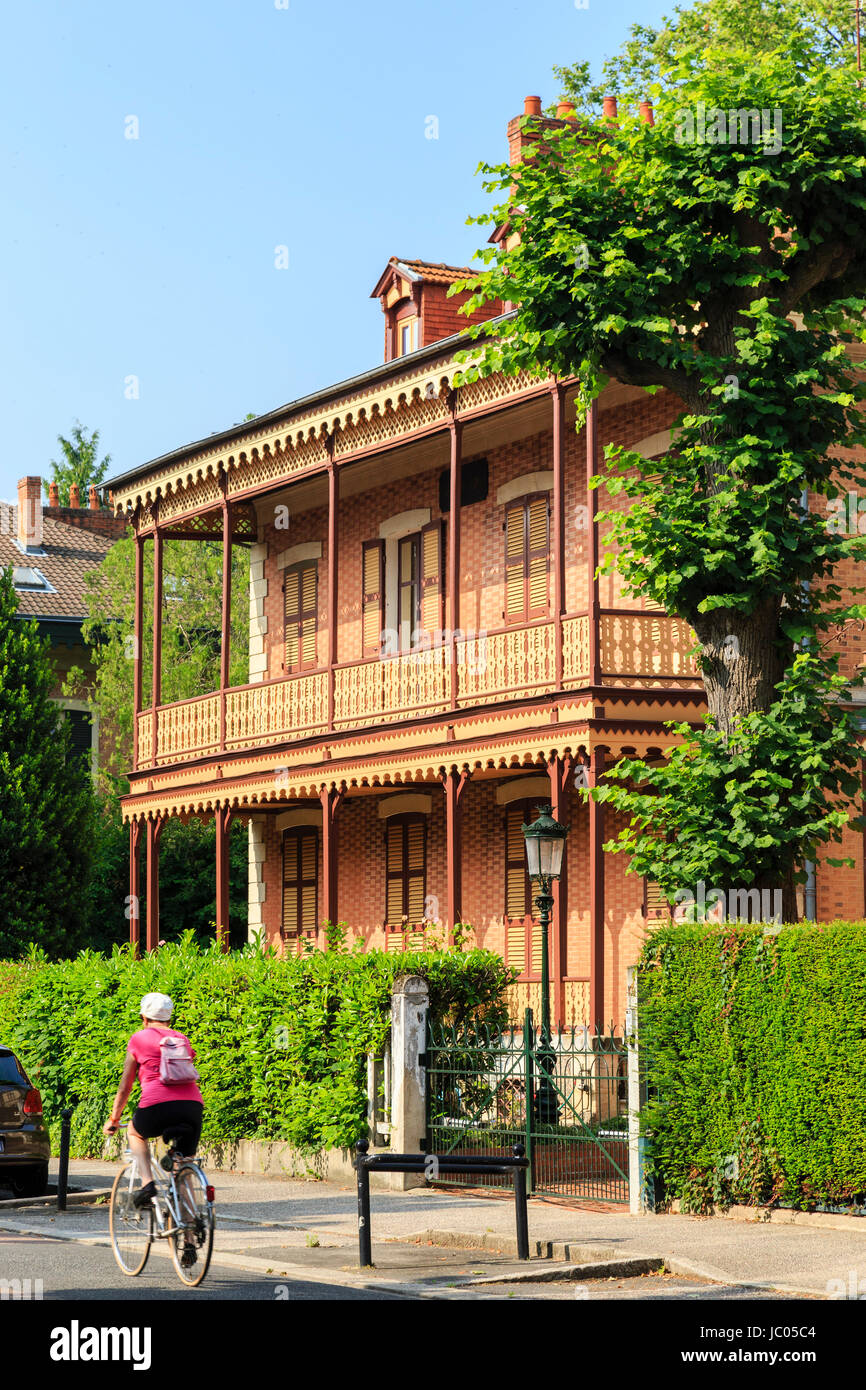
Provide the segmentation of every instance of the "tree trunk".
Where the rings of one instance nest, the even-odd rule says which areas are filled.
[[[778,647],[780,600],[772,595],[750,614],[730,609],[718,609],[694,620],[694,627],[702,648],[704,682],[707,694],[709,711],[726,741],[730,739],[737,721],[749,713],[767,711],[776,697],[775,687],[782,678],[786,662],[785,652]]]

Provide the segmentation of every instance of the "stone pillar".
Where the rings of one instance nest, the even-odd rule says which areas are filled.
[[[250,547],[250,598],[249,683],[257,683],[267,679],[268,661],[265,645],[265,638],[268,628],[268,621],[265,611],[265,600],[268,590],[268,581],[264,573],[267,550],[267,542],[258,542]]]
[[[640,1120],[646,1097],[646,1089],[640,1074],[640,1062],[638,1024],[638,974],[635,966],[627,969],[627,1005],[625,1030],[628,1050],[627,1060],[628,1148],[629,1203],[630,1214],[636,1215],[654,1211],[654,1205],[646,1178],[646,1137],[641,1132]]]
[[[248,827],[248,939],[253,942],[257,935],[264,931],[262,906],[266,896],[266,886],[264,882],[264,864],[266,851],[265,840],[265,823],[263,818],[251,817]]]
[[[421,1154],[426,1133],[426,1071],[419,1060],[426,1049],[427,1017],[430,993],[426,982],[422,977],[408,975],[395,980],[392,996],[391,1019],[391,1072],[392,1078],[390,1150],[397,1153]],[[387,1185],[400,1191],[424,1185],[425,1180],[422,1174],[396,1173],[382,1176],[391,1179]]]

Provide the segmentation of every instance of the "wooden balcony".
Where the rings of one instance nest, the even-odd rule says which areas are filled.
[[[456,652],[447,644],[409,653],[336,665],[333,671],[333,733],[342,733],[383,723],[395,722],[551,693],[556,687],[556,623],[542,621],[456,640]],[[329,733],[329,673],[326,669],[226,690],[160,707],[138,714],[138,770]],[[602,683],[613,686],[663,686],[672,682],[701,683],[689,652],[695,641],[687,624],[658,613],[603,609],[599,624],[599,652]],[[562,619],[562,689],[575,689],[588,684],[590,675],[590,619],[585,613]]]

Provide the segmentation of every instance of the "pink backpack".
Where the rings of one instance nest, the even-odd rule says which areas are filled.
[[[165,1034],[160,1042],[160,1057],[159,1080],[166,1085],[179,1085],[199,1081],[199,1074],[193,1062],[188,1045],[183,1037]]]

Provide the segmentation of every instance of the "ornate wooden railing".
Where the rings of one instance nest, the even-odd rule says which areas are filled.
[[[472,635],[432,649],[338,665],[333,670],[333,728],[337,732],[443,713],[455,702],[459,709],[548,693],[556,683],[556,623],[541,621],[526,626]],[[157,752],[153,749],[153,711],[138,713],[138,767],[143,768],[325,733],[329,728],[329,671],[321,670],[236,688],[157,708]],[[687,624],[652,612],[603,610],[600,618],[599,655],[603,684],[621,687],[697,681],[697,668],[689,653],[695,640]],[[586,613],[562,619],[562,686],[568,690],[587,684],[590,672],[590,623]]]

